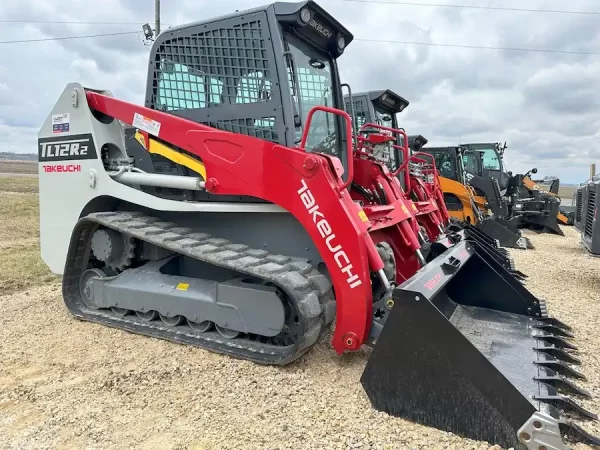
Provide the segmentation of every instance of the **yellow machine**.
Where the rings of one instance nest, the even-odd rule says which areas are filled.
[[[488,206],[485,197],[476,195],[475,190],[467,184],[463,165],[458,153],[458,148],[456,152],[447,151],[441,152],[433,152],[429,149],[423,147],[428,141],[424,136],[409,136],[409,145],[412,152],[424,152],[432,154],[434,156],[441,186],[444,195],[444,199],[449,215],[460,221],[463,221],[474,225],[478,223],[483,217],[488,216]]]
[[[450,216],[462,221],[472,224],[476,224],[480,215],[485,210],[485,198],[476,196],[472,188],[452,179],[440,176],[439,179],[444,196],[445,202]]]
[[[437,169],[446,207],[450,216],[460,222],[465,222],[478,227],[491,237],[499,241],[501,246],[513,248],[533,248],[531,242],[526,238],[522,236],[517,226],[518,219],[509,218],[506,204],[503,200],[498,187],[494,185],[493,180],[483,180],[483,184],[478,184],[485,195],[478,195],[479,191],[469,184],[472,178],[465,169],[463,158],[463,148],[456,147],[422,148],[429,141],[422,136],[409,136],[409,144],[412,152],[423,152],[431,154],[434,158]]]

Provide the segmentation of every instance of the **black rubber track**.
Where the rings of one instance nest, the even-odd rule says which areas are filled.
[[[67,258],[63,281],[63,295],[66,306],[73,315],[80,319],[97,323],[144,335],[194,346],[263,364],[286,365],[297,359],[326,334],[335,315],[335,302],[330,281],[307,262],[293,261],[288,256],[276,255],[201,233],[193,233],[191,229],[136,212],[101,212],[91,214],[81,219],[74,229]],[[187,326],[169,327],[159,320],[148,322],[141,320],[135,315],[118,316],[109,309],[89,309],[82,300],[80,290],[80,278],[89,265],[91,236],[100,225],[180,254],[270,282],[286,294],[295,307],[299,317],[299,335],[294,339],[274,339],[253,335],[243,334],[234,339],[223,338],[217,331],[198,332]]]

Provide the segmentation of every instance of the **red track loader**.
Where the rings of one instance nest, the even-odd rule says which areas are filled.
[[[433,260],[423,264],[415,216],[386,165],[353,152],[351,116],[345,113],[337,61],[354,36],[313,0],[296,3],[277,3],[168,29],[156,38],[150,53],[145,107],[116,99],[108,92],[69,83],[39,131],[41,253],[51,270],[64,276],[62,292],[67,309],[77,318],[136,333],[190,345],[262,364],[286,365],[298,359],[329,332],[335,317],[331,343],[336,352],[355,351],[367,344],[374,347],[361,381],[375,408],[468,437],[519,448],[564,448],[562,434],[578,441],[599,442],[567,417],[596,418],[561,393],[589,395],[568,380],[581,375],[569,365],[576,363],[568,326],[548,316],[545,302],[533,296],[500,265],[483,257],[475,243],[459,239]],[[388,199],[380,205],[362,205],[354,197],[366,184],[380,186]]]
[[[513,260],[505,249],[499,247],[499,242],[475,227],[463,223],[459,226],[452,222],[445,204],[439,176],[434,157],[427,153],[409,151],[408,138],[404,130],[398,128],[396,114],[408,107],[408,101],[389,90],[357,94],[357,100],[350,94],[352,102],[346,97],[345,106],[352,116],[354,125],[358,156],[363,158],[371,156],[388,167],[408,203],[416,215],[418,226],[415,230],[424,249],[425,259],[429,261],[447,249],[449,234],[453,240],[462,239],[473,241],[483,255],[499,263],[520,281],[526,280],[527,276],[515,268]],[[385,196],[379,195],[377,186],[371,184],[367,190],[359,193],[356,185],[352,196],[361,202],[380,203],[385,200]],[[374,119],[379,123],[373,123],[369,121]]]

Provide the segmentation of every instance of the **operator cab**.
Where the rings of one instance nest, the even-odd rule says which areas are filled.
[[[159,110],[222,130],[255,137],[289,147],[297,146],[304,131],[307,114],[313,106],[320,105],[343,110],[343,96],[336,62],[354,36],[313,0],[295,3],[275,3],[214,18],[169,28],[158,35],[150,51],[145,101],[145,107]],[[305,147],[306,151],[319,151],[338,157],[347,171],[347,156],[348,132],[340,115],[319,111],[313,116]],[[135,166],[147,172],[174,175],[203,176],[190,164],[175,162],[158,149],[144,148],[133,126],[125,130],[127,152],[135,161]],[[202,191],[184,191],[144,186],[145,191],[161,197],[186,200],[265,203],[258,198],[217,195]],[[178,148],[172,148],[199,163],[203,167],[200,159]]]
[[[345,96],[345,109],[352,117],[355,134],[359,131],[361,127],[367,123],[372,123],[390,128],[399,129],[396,114],[401,112],[410,104],[407,100],[390,90],[379,90],[375,91],[361,92],[352,95],[352,104],[349,96]],[[402,154],[398,156],[395,152],[391,152],[388,159],[385,163],[390,171],[395,171],[402,162]],[[402,136],[397,136],[396,145],[403,145],[403,140]],[[381,133],[380,129],[373,129],[372,132]]]
[[[477,143],[473,144],[463,144],[463,157],[468,172],[483,178],[495,178],[498,182],[499,186],[501,190],[506,190],[508,186],[510,175],[505,172],[503,165],[503,155],[506,145],[502,146],[498,143]],[[481,163],[478,162],[481,157]],[[472,172],[470,170],[478,170]]]
[[[401,112],[410,104],[407,100],[390,90],[379,90],[357,93],[352,95],[352,106],[350,103],[350,97],[345,95],[345,107],[347,112],[354,115],[352,120],[357,131],[366,123],[373,123],[392,128],[398,129],[398,124],[396,114]]]
[[[430,154],[434,157],[436,167],[441,177],[453,180],[458,181],[464,184],[464,168],[461,160],[459,156],[460,148],[456,147],[432,147],[430,148],[422,148],[420,151]]]
[[[313,106],[320,105],[343,109],[341,88],[336,60],[354,38],[351,33],[313,0],[295,3],[276,3],[243,11],[213,19],[170,28],[159,35],[151,50],[145,106],[157,109],[220,129],[257,137],[291,147],[299,143],[307,113]],[[306,151],[324,151],[346,161],[343,152],[346,135],[343,123],[339,116],[321,112],[314,115],[306,147]]]

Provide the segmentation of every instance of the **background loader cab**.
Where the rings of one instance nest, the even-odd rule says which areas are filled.
[[[353,123],[354,132],[355,136],[364,124],[373,123],[382,126],[395,129],[403,129],[398,126],[397,114],[405,110],[409,103],[407,100],[390,90],[376,90],[372,91],[355,93],[350,96],[346,95],[344,99],[345,110],[351,115]],[[387,165],[390,171],[394,171],[403,162],[402,155],[393,152]],[[397,176],[404,190],[407,185],[407,180],[404,179],[404,173],[402,172]],[[397,136],[396,145],[403,146],[402,136]],[[372,129],[372,133],[381,133],[381,129]],[[367,134],[370,130],[362,131]]]
[[[481,165],[478,163],[478,172],[470,172],[471,166],[465,162],[465,166],[468,173],[479,176],[483,178],[495,178],[498,182],[500,188],[503,193],[506,190],[511,176],[505,169],[503,162],[503,155],[506,148],[506,142],[503,146],[499,143],[471,143],[467,144],[461,144],[463,151],[463,158],[467,159],[469,154],[474,155],[479,154],[481,158]]]
[[[357,130],[366,123],[373,123],[392,128],[399,129],[396,115],[406,109],[409,104],[408,101],[390,90],[377,90],[372,91],[356,93],[352,95],[352,104],[350,104],[350,96],[345,96],[345,107],[347,112],[352,112],[354,125]]]

